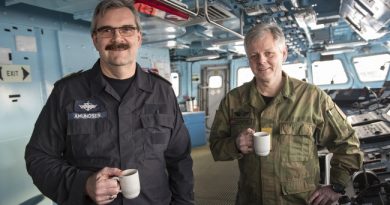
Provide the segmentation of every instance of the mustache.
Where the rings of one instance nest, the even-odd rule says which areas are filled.
[[[130,46],[127,44],[121,43],[123,44],[110,44],[105,47],[105,50],[109,50],[124,49],[128,49]]]

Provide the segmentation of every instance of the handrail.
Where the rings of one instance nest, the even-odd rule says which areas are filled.
[[[195,0],[195,13],[192,11],[183,7],[178,4],[175,3],[168,0],[160,0],[161,2],[174,8],[183,12],[192,16],[193,17],[197,17],[199,14],[199,4],[198,0]]]
[[[242,39],[244,39],[244,36],[243,35],[236,32],[221,25],[211,20],[208,15],[208,9],[207,0],[204,0],[204,14],[206,19],[209,23],[218,27],[223,30],[227,31]],[[241,19],[240,18],[240,28],[242,23]]]

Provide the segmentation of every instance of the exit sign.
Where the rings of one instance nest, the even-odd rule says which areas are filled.
[[[5,82],[30,82],[32,81],[31,74],[31,70],[29,65],[0,65],[0,83]]]

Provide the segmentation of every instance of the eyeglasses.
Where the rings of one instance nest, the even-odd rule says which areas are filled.
[[[138,32],[138,28],[133,26],[112,27],[107,26],[103,26],[95,30],[95,31],[99,37],[107,38],[111,38],[115,36],[116,30],[118,30],[121,36],[124,37],[129,37],[134,35],[137,30]]]

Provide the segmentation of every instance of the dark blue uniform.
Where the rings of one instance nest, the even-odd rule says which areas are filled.
[[[63,79],[57,82],[35,125],[35,129],[27,146],[25,156],[28,173],[32,176],[34,183],[43,194],[60,204],[93,204],[92,200],[86,195],[85,186],[87,178],[104,167],[116,167],[122,169],[135,168],[139,170],[141,193],[137,198],[131,200],[123,198],[121,193],[112,204],[160,205],[193,204],[193,183],[192,160],[190,154],[191,145],[189,135],[182,118],[173,90],[168,82],[153,74],[144,72],[138,65],[134,81],[122,99],[107,82],[104,78],[98,61],[92,69],[74,75]]]

